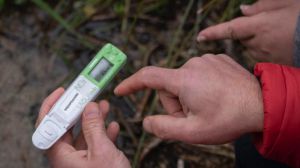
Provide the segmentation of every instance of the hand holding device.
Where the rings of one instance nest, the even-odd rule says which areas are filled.
[[[40,149],[48,149],[61,137],[77,122],[80,117],[83,110],[86,104],[94,100],[117,73],[121,68],[124,64],[126,60],[126,55],[119,50],[111,44],[106,44],[95,57],[80,74],[74,81],[61,97],[54,105],[51,109],[49,113],[45,116],[37,128],[32,137],[33,144]]]
[[[58,168],[87,168],[99,167],[100,164],[102,168],[129,168],[130,166],[129,161],[122,152],[115,147],[114,142],[115,141],[119,131],[119,125],[115,122],[111,122],[106,129],[105,126],[105,120],[109,110],[109,105],[107,101],[100,101],[100,103],[89,103],[85,108],[82,117],[82,131],[75,140],[69,129],[51,148],[46,151],[51,167]],[[40,110],[37,125],[41,122],[43,118],[47,115],[51,108],[64,93],[64,89],[60,88],[56,90],[45,99]]]

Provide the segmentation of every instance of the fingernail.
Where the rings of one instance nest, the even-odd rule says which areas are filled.
[[[114,90],[114,92],[115,96],[119,97],[123,96],[120,94],[120,89],[119,88],[121,87],[116,87]]]
[[[151,132],[152,132],[152,130],[150,120],[149,118],[145,118],[143,122],[143,126],[146,131]]]
[[[114,92],[115,95],[117,95],[118,91],[118,87],[116,87],[113,92]]]
[[[200,35],[197,37],[197,41],[200,42],[207,40],[206,39],[206,37],[202,35]]]
[[[249,5],[240,5],[240,9],[243,11],[248,10],[249,9]]]
[[[84,113],[84,117],[87,119],[95,118],[99,117],[100,113],[100,111],[95,107],[91,109],[89,109],[91,110]]]

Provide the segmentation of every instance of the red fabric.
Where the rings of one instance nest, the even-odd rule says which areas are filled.
[[[255,68],[255,74],[261,81],[264,105],[264,129],[262,134],[255,137],[255,144],[260,153],[267,158],[283,162],[293,167],[300,168],[300,69],[268,63],[258,63]]]

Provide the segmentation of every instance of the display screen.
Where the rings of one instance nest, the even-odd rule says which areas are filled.
[[[104,58],[102,58],[99,62],[93,69],[90,73],[90,76],[97,81],[98,81],[99,83],[102,78],[108,71],[112,66],[112,65],[109,61]]]

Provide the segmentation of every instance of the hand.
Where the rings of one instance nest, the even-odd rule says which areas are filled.
[[[295,31],[300,9],[300,1],[296,0],[260,0],[252,5],[242,5],[241,8],[242,12],[245,16],[214,26],[208,28],[200,32],[198,36],[198,41],[204,41],[222,39],[231,39],[240,40],[242,44],[246,46],[250,56],[258,61],[264,61],[277,63],[291,65],[293,64],[294,42]]]
[[[119,127],[118,123],[114,122],[110,123],[107,130],[104,125],[104,121],[108,113],[109,109],[109,105],[107,101],[102,101],[98,104],[94,103],[89,103],[86,107],[83,113],[82,120],[82,128],[83,130],[75,141],[70,130],[50,148],[47,152],[48,157],[52,167],[57,168],[101,168],[129,168],[130,166],[129,162],[123,153],[116,148],[113,141],[115,141],[119,131]],[[38,124],[42,120],[54,104],[63,93],[64,89],[60,88],[55,91],[48,97],[43,102],[37,122]]]
[[[151,88],[157,90],[162,104],[168,114],[164,115],[149,116],[144,119],[143,124],[145,130],[163,139],[181,140],[188,143],[217,144],[225,143],[233,140],[245,133],[262,131],[263,125],[263,109],[261,91],[259,83],[255,77],[226,55],[213,55],[209,54],[204,56],[190,59],[185,65],[178,69],[170,69],[154,67],[147,67],[142,69],[121,83],[115,90],[116,95],[127,95],[146,88]]]

